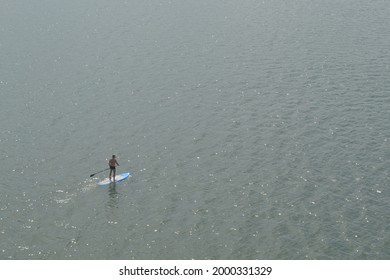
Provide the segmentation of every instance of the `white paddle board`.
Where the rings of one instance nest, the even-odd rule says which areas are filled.
[[[105,179],[97,183],[100,186],[105,186],[111,184],[119,182],[126,179],[127,178],[131,176],[129,172],[125,173],[119,174],[115,176],[115,182],[114,181],[110,181],[109,178],[105,178]]]

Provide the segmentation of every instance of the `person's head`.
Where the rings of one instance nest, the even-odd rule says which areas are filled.
[[[116,156],[114,155],[112,155],[112,157],[114,160]]]

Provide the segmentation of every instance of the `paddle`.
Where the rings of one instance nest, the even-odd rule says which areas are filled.
[[[92,177],[97,174],[108,170],[111,168],[107,168],[105,169],[90,175],[90,177]]]

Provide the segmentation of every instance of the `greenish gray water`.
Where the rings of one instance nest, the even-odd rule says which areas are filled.
[[[0,157],[1,161],[0,236],[0,259],[390,259],[389,213],[390,149],[390,26],[388,22],[390,2],[382,0],[304,0],[128,1],[87,0],[83,1],[20,1],[2,0],[0,12]],[[118,172],[132,171],[133,177],[112,187],[97,187],[96,182],[108,174],[89,175],[105,168],[110,154],[117,154],[120,165]]]

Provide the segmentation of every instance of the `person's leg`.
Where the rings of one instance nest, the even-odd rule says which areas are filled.
[[[116,170],[117,169],[113,169],[113,180],[115,183]]]
[[[110,167],[109,178],[110,182],[111,180],[111,176],[113,171]]]

